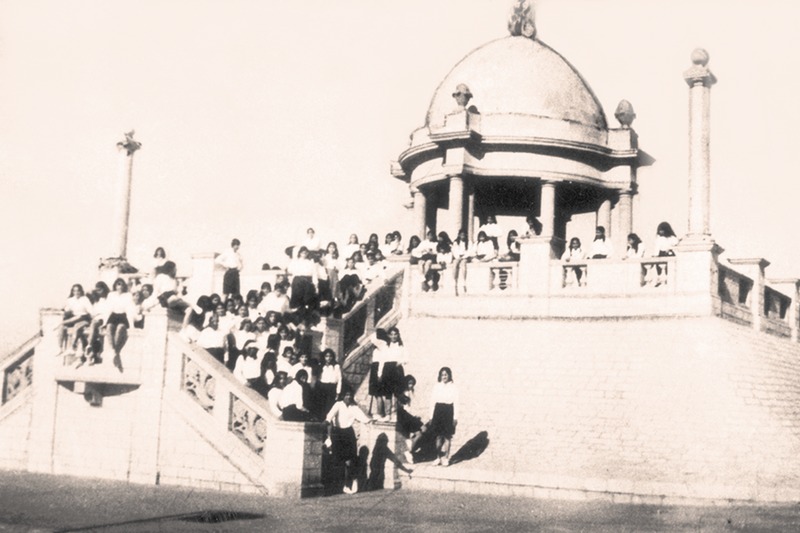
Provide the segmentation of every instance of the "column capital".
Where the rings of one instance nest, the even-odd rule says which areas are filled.
[[[709,59],[708,52],[701,48],[693,50],[691,57],[693,64],[689,69],[685,71],[683,75],[686,82],[690,87],[694,87],[701,84],[705,87],[710,87],[716,83],[717,79],[707,66]]]
[[[117,148],[120,150],[125,150],[128,156],[132,156],[136,150],[141,149],[142,145],[141,143],[133,139],[135,133],[134,129],[124,134],[125,140],[117,143]]]
[[[770,264],[770,262],[764,258],[757,258],[729,258],[728,262],[733,265],[748,266],[756,266],[763,272]]]

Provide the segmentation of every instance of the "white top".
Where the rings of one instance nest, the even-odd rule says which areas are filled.
[[[317,279],[317,264],[309,259],[303,259],[297,258],[290,261],[287,269],[290,274],[294,276],[308,276],[313,278],[315,284]]]
[[[634,250],[632,247],[628,246],[626,252],[626,258],[641,258],[645,257],[645,250],[644,246],[640,243],[638,247],[638,250]]]
[[[332,365],[323,365],[320,380],[321,383],[336,384],[336,391],[337,395],[341,393],[342,385],[342,378],[341,367],[337,363]]]
[[[269,390],[268,395],[268,401],[272,411],[275,416],[280,417],[282,413],[279,403],[284,390],[277,387],[274,387]]]
[[[495,238],[499,238],[502,236],[502,232],[498,224],[494,223],[495,224],[485,224],[479,228],[479,232],[482,231],[490,238],[494,237]]]
[[[228,269],[236,269],[240,271],[242,270],[243,266],[242,258],[238,251],[234,251],[232,248],[222,253],[216,258],[215,263],[224,267]]]
[[[275,291],[273,291],[265,296],[259,305],[258,309],[266,315],[270,311],[274,311],[282,314],[289,310],[289,298],[284,294],[282,295]]]
[[[453,405],[453,416],[456,421],[458,417],[458,390],[452,381],[447,383],[439,382],[433,387],[431,398],[431,405],[430,416],[432,419],[435,406],[437,403]]]
[[[607,257],[612,257],[613,253],[613,247],[611,241],[607,239],[603,240],[596,240],[592,241],[590,248],[589,254],[588,254],[590,258],[596,255],[604,255]]]
[[[225,336],[227,332],[219,329],[214,329],[210,327],[205,327],[200,333],[196,341],[198,345],[206,349],[217,348],[223,348],[225,344]]]
[[[236,362],[233,374],[241,383],[247,383],[248,379],[255,379],[260,377],[261,373],[261,363],[258,357],[255,358],[251,357],[247,357],[244,355],[240,355]]]
[[[360,244],[348,244],[343,247],[341,252],[340,257],[346,260],[348,258],[352,257],[355,252],[360,251]]]
[[[129,321],[133,322],[137,314],[137,310],[130,293],[128,292],[123,293],[111,292],[105,301],[105,321],[111,313],[126,314]]]
[[[655,238],[653,255],[658,257],[660,252],[664,252],[671,251],[678,243],[678,238],[674,236],[670,237],[665,237],[660,235]]]
[[[166,274],[160,273],[153,279],[153,295],[159,296],[167,292],[177,292],[178,288],[178,281]]]
[[[418,258],[428,254],[436,254],[437,241],[423,240],[417,247],[412,250],[411,255]]]
[[[300,383],[296,381],[291,381],[283,390],[278,403],[279,409],[284,410],[289,406],[294,405],[299,409],[303,407],[303,389]]]
[[[482,260],[487,261],[497,257],[497,251],[494,247],[493,243],[489,240],[487,240],[482,242],[476,241],[468,253],[466,254],[472,257],[482,257]]]
[[[580,261],[585,259],[585,254],[581,248],[575,249],[567,248],[561,258],[561,260],[566,261],[575,260]]]
[[[330,423],[337,428],[351,428],[355,420],[368,424],[371,420],[357,405],[353,404],[348,406],[342,401],[337,401],[332,407],[326,417],[326,421]]]
[[[67,299],[65,304],[64,311],[72,312],[75,317],[83,315],[92,315],[92,305],[90,300],[85,295],[77,298],[72,296]]]
[[[295,247],[294,252],[294,256],[297,257],[298,252],[301,247],[305,246],[309,252],[314,252],[319,250],[321,246],[321,242],[318,236],[315,233],[314,237],[310,238],[306,237],[302,242]]]
[[[454,241],[451,248],[451,252],[453,256],[453,258],[457,260],[466,256],[468,247],[466,242],[462,242]]]

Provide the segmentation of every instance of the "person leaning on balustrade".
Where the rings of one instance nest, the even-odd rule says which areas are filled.
[[[580,262],[585,260],[586,256],[581,247],[581,242],[579,238],[574,237],[570,239],[568,248],[562,255],[561,260],[567,262]],[[568,285],[576,284],[580,287],[583,283],[582,277],[583,273],[582,267],[576,266],[566,270],[567,277],[564,282]]]
[[[611,241],[606,238],[605,228],[602,226],[597,226],[595,236],[590,246],[588,257],[595,259],[602,259],[611,257],[613,254],[613,249]]]

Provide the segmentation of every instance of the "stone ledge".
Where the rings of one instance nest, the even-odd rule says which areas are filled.
[[[594,478],[579,478],[548,474],[514,473],[462,468],[453,466],[446,468],[423,464],[415,466],[413,476],[403,486],[410,490],[423,490],[528,497],[539,499],[552,499],[582,501],[605,501],[611,503],[629,503],[659,505],[707,505],[720,506],[765,503],[783,503],[800,501],[800,488],[764,487],[754,491],[746,487],[705,484],[676,483]]]

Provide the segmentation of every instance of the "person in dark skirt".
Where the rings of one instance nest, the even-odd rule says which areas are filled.
[[[406,445],[405,458],[410,463],[414,463],[414,453],[420,438],[422,435],[423,423],[420,417],[413,415],[410,411],[414,401],[416,381],[415,377],[409,374],[404,377],[404,391],[398,395],[397,404],[397,429],[406,439]]]
[[[346,387],[340,396],[340,400],[335,403],[326,416],[326,421],[328,425],[328,437],[324,445],[331,450],[333,465],[338,468],[343,468],[343,493],[352,494],[358,492],[358,482],[354,479],[355,467],[358,459],[357,450],[357,442],[353,424],[357,420],[363,423],[371,423],[372,419],[367,415],[354,403],[351,391]]]
[[[215,262],[226,269],[223,279],[223,294],[227,297],[240,294],[240,272],[243,268],[243,264],[239,249],[241,244],[239,239],[234,238],[231,242],[231,249],[221,254],[217,257]]]
[[[428,424],[430,432],[435,436],[437,452],[437,465],[448,466],[452,438],[455,432],[457,421],[458,390],[453,382],[451,368],[443,367],[439,370],[438,383],[433,387],[431,402],[431,418]]]

